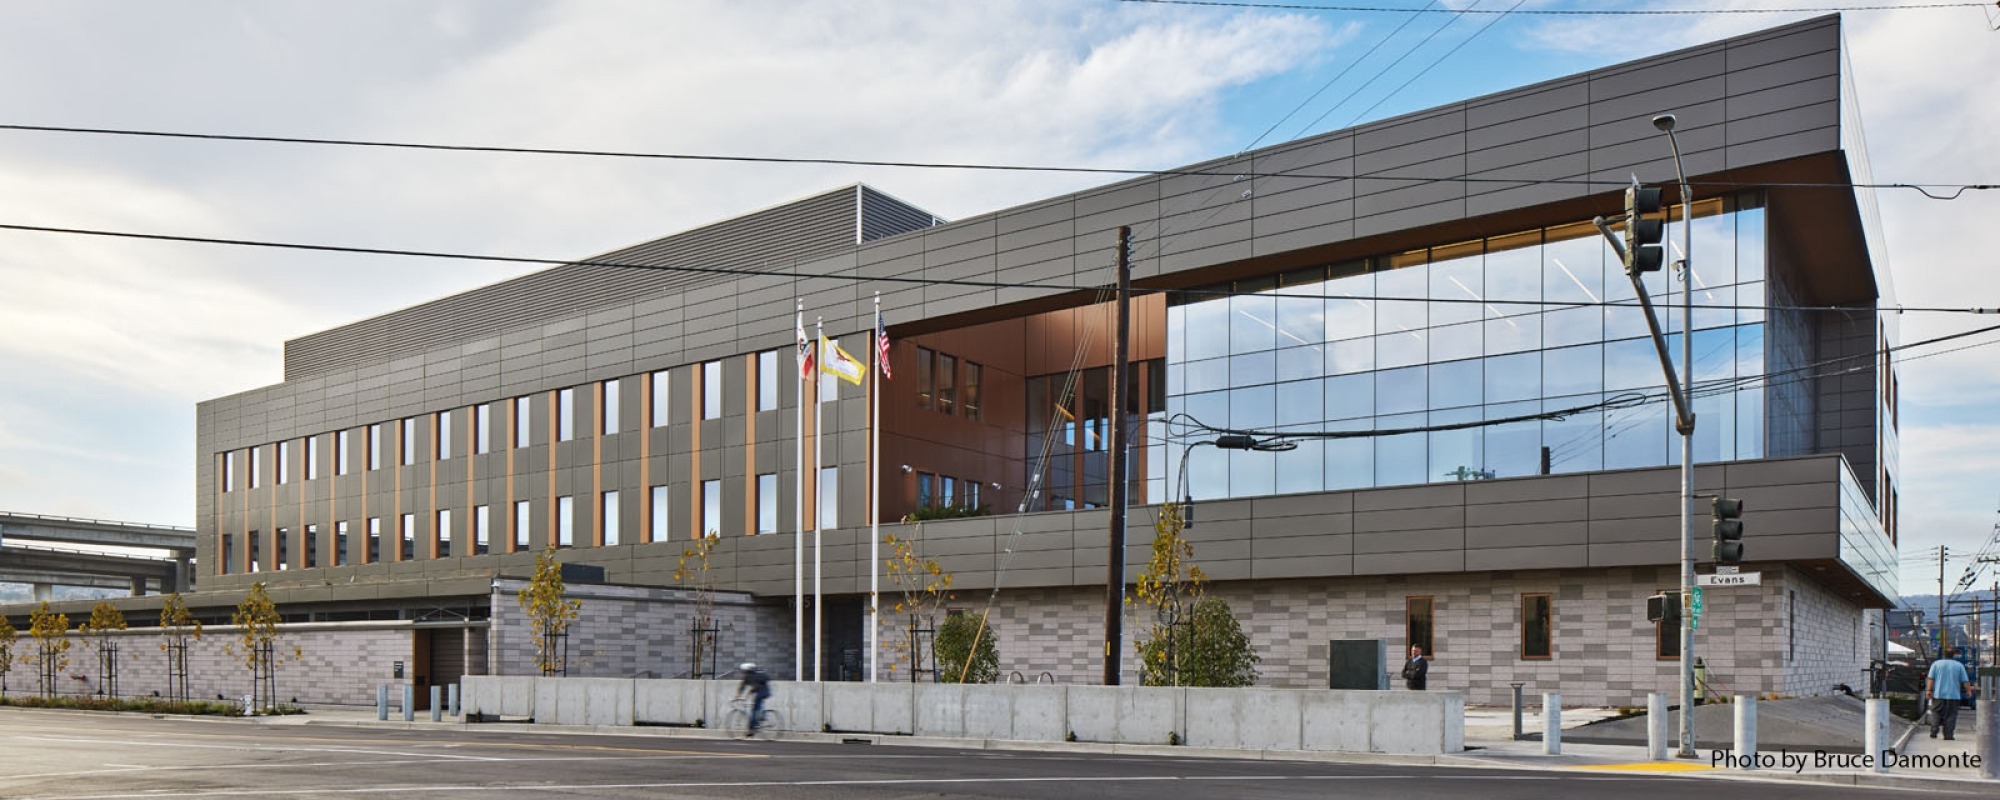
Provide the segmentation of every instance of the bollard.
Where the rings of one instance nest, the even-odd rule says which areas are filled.
[[[1868,757],[1868,771],[1879,773],[1887,771],[1883,762],[1885,752],[1892,748],[1889,732],[1890,707],[1888,699],[1867,699],[1865,703],[1864,751]]]
[[[1512,682],[1512,706],[1513,740],[1518,741],[1525,739],[1523,723],[1523,690],[1526,682]]]
[[[1543,693],[1543,724],[1544,754],[1549,755],[1561,755],[1561,710],[1559,693]]]
[[[460,703],[460,685],[455,683],[448,686],[448,714],[455,718],[461,716]]]
[[[431,685],[430,689],[429,702],[432,723],[441,721],[443,716],[442,687],[437,685]]]
[[[389,687],[385,684],[378,684],[377,705],[378,721],[386,721],[388,718],[388,709]]]
[[[1978,773],[1981,778],[1987,780],[2000,780],[2000,676],[1993,667],[1981,668],[1981,691],[1974,717],[1977,735],[1976,750],[1980,757]]]
[[[410,722],[414,721],[414,701],[415,697],[414,686],[409,684],[403,685],[402,703],[403,721]]]
[[[1648,759],[1654,761],[1664,761],[1667,757],[1669,734],[1670,714],[1668,708],[1668,697],[1666,693],[1655,692],[1648,695],[1647,710]]]
[[[1756,722],[1757,700],[1755,695],[1736,696],[1734,703],[1734,753],[1738,764],[1747,769],[1755,768],[1757,756],[1756,735]]]

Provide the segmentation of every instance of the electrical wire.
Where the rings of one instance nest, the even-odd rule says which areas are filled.
[[[1279,119],[1239,151],[1239,155],[1253,148],[1295,115],[1303,110],[1322,94],[1420,17],[1422,9],[1417,9],[1398,26],[1380,39],[1364,53],[1348,64],[1305,99]],[[1438,0],[1428,0],[1425,9]]]
[[[1986,8],[2000,4],[1991,3],[1957,2],[1903,5],[1874,4],[1778,7],[1767,8],[1657,9],[1532,9],[1517,13],[1545,16],[1673,16],[1752,15],[1923,10],[1966,8]],[[1268,3],[1221,0],[1119,0],[1126,3],[1154,5],[1297,11],[1358,13],[1409,13],[1410,8],[1358,5],[1321,5],[1298,3]],[[1492,10],[1464,11],[1449,9],[1428,9],[1417,13],[1465,13],[1503,15],[1509,12]]]
[[[1345,127],[1351,127],[1416,81],[1420,79],[1511,14],[1516,12],[1526,0],[1517,0],[1508,10],[1492,18],[1466,38],[1461,40],[1448,50],[1367,108],[1350,119]],[[1474,11],[1473,7],[1465,11]]]
[[[220,141],[296,144],[372,148],[713,162],[856,166],[983,171],[1097,174],[1137,177],[1193,176],[1228,177],[1278,177],[1325,180],[1388,180],[1413,184],[1446,183],[1625,187],[1630,181],[1581,178],[1519,178],[1483,176],[1402,176],[1391,174],[1331,174],[1300,172],[1267,172],[1185,168],[1158,169],[960,162],[928,162],[817,157],[797,157],[647,152],[424,143],[369,140],[175,132],[148,130],[14,124],[0,124],[0,131],[42,132]],[[2000,189],[2000,184],[1982,183],[1954,184],[1923,183],[1751,182],[1690,180],[1689,185],[1727,189],[1758,188],[1912,189],[1938,200],[1957,199],[1964,191]],[[1931,193],[1950,191],[1950,196]]]
[[[1293,138],[1297,138],[1314,128],[1335,110],[1341,107],[1423,46],[1428,43],[1459,19],[1463,18],[1462,12],[1454,12],[1452,16],[1388,64],[1379,69],[1365,81],[1312,121],[1301,127]],[[1473,0],[1475,5],[1481,0]]]

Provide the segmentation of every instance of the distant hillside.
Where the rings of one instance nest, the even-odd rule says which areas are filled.
[[[85,600],[126,596],[130,592],[113,589],[105,589],[57,586],[53,588],[52,597],[56,600]],[[33,601],[32,587],[27,584],[0,583],[0,604],[26,603]]]

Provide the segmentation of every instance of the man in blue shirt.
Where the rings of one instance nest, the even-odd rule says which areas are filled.
[[[748,728],[744,736],[746,739],[754,737],[763,723],[764,709],[767,701],[772,695],[769,676],[753,663],[745,662],[738,667],[743,677],[736,693],[739,698],[747,694],[752,696],[753,702],[748,721]]]
[[[1933,724],[1930,731],[1930,738],[1937,738],[1941,727],[1944,740],[1955,740],[1955,727],[1959,706],[1970,693],[1971,684],[1964,665],[1956,659],[1957,651],[1953,648],[1946,648],[1943,652],[1943,658],[1932,663],[1927,674],[1927,692],[1933,703]]]

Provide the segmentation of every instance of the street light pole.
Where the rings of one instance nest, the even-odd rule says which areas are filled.
[[[1691,193],[1675,131],[1676,117],[1672,114],[1662,114],[1653,119],[1654,126],[1668,135],[1679,187],[1682,210],[1683,240],[1681,267],[1683,313],[1681,374],[1682,394],[1688,406],[1677,426],[1681,435],[1681,598],[1685,605],[1694,590],[1693,516],[1693,438],[1695,419],[1692,407],[1692,220]],[[1693,672],[1694,624],[1693,614],[1684,612],[1681,616],[1681,714],[1678,758],[1695,758],[1693,714],[1694,678]]]

